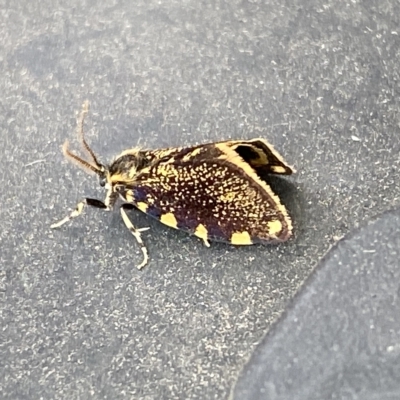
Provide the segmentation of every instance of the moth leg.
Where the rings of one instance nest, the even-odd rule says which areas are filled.
[[[137,266],[138,269],[142,269],[148,262],[149,258],[148,257],[148,252],[141,238],[141,234],[140,233],[149,229],[148,227],[144,228],[137,229],[132,223],[129,218],[126,212],[126,210],[134,208],[134,206],[130,204],[123,204],[120,208],[121,215],[124,222],[126,226],[132,234],[136,239],[141,248],[141,250],[143,254],[143,259],[142,263]]]
[[[102,209],[106,209],[108,208],[105,204],[105,203],[99,200],[90,198],[86,198],[77,204],[77,205],[75,209],[70,214],[60,221],[51,225],[51,228],[57,228],[68,222],[72,219],[77,217],[82,213],[85,206],[89,206]]]

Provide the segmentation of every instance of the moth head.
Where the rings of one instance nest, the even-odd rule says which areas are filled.
[[[63,146],[63,154],[67,159],[82,169],[89,173],[98,175],[99,179],[99,184],[107,190],[107,198],[114,198],[117,193],[123,191],[126,186],[133,182],[137,171],[145,166],[146,162],[143,152],[136,148],[127,150],[122,153],[109,165],[104,165],[99,162],[97,157],[86,141],[83,130],[84,120],[88,112],[89,106],[87,100],[83,105],[78,121],[78,136],[83,152],[87,155],[86,160],[69,150],[69,143],[67,140]]]
[[[82,169],[91,174],[97,174],[99,179],[99,185],[106,188],[107,194],[104,202],[107,207],[112,208],[118,196],[118,191],[122,187],[115,185],[113,185],[110,180],[110,173],[108,167],[98,162],[97,158],[93,151],[89,147],[83,137],[82,135],[81,139],[83,146],[83,148],[89,157],[91,161],[88,161],[80,157],[69,150],[69,144],[67,140],[63,147],[63,151],[64,155],[67,159],[75,164]]]
[[[133,183],[136,174],[139,169],[141,169],[143,162],[143,157],[138,149],[131,149],[122,153],[108,166],[101,164],[94,153],[87,144],[83,137],[81,137],[82,144],[83,149],[87,154],[91,160],[85,160],[69,150],[69,141],[64,142],[63,153],[67,159],[82,169],[91,174],[97,174],[99,178],[99,183],[101,187],[105,187],[110,192],[119,192],[124,189],[125,186]]]
[[[126,185],[133,184],[135,177],[137,173],[143,166],[143,158],[142,154],[139,149],[134,148],[125,151],[118,156],[113,162],[110,166],[108,170],[108,177],[107,182],[112,186],[118,185],[121,186]]]

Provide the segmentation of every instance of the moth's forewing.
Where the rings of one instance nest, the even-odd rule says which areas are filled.
[[[266,183],[259,178],[252,165],[241,157],[237,148],[248,144],[229,145],[233,142],[220,142],[180,149],[176,152],[172,152],[162,160],[142,169],[136,174],[134,184],[128,187],[127,200],[137,204],[138,208],[169,226],[192,233],[206,241],[211,240],[221,241],[239,245],[245,245],[257,242],[266,242],[285,241],[291,236],[292,228],[291,220],[284,206]],[[262,148],[257,141],[257,146],[252,144],[252,148]]]

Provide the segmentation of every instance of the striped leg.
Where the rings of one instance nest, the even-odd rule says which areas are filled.
[[[133,225],[128,216],[126,212],[126,210],[132,209],[136,207],[130,204],[123,204],[120,208],[121,215],[124,222],[126,226],[132,234],[136,239],[140,246],[143,254],[143,259],[142,263],[137,266],[138,269],[142,269],[148,262],[148,253],[147,249],[142,241],[140,232],[142,232],[147,230],[150,228],[142,228],[138,229]]]
[[[51,228],[57,228],[61,226],[72,219],[78,217],[83,211],[86,205],[89,206],[102,209],[106,209],[108,208],[105,204],[105,203],[99,200],[90,198],[86,198],[84,199],[78,203],[74,211],[73,210],[70,214],[60,221],[51,225]]]

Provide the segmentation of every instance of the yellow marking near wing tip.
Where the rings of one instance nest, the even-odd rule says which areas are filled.
[[[147,212],[148,206],[145,202],[138,202],[137,204],[137,208],[141,211],[145,213]]]
[[[208,241],[208,231],[206,227],[202,224],[200,223],[196,228],[194,234],[195,235],[204,241],[204,244],[208,247],[210,247],[210,245]]]
[[[247,231],[242,231],[244,232],[237,232],[233,233],[230,240],[233,245],[249,245],[253,244],[250,235]]]
[[[167,213],[162,215],[161,214],[160,220],[162,223],[166,225],[177,229],[177,222],[176,218],[173,213]]]
[[[278,235],[282,230],[282,223],[278,220],[272,220],[268,222],[268,234],[272,236],[278,236]]]
[[[286,169],[284,167],[280,166],[272,166],[271,169],[273,172],[278,173],[285,173],[286,171]]]
[[[189,161],[195,157],[199,154],[201,153],[202,149],[201,147],[198,148],[189,153],[185,156],[184,156],[182,160],[185,162]]]

